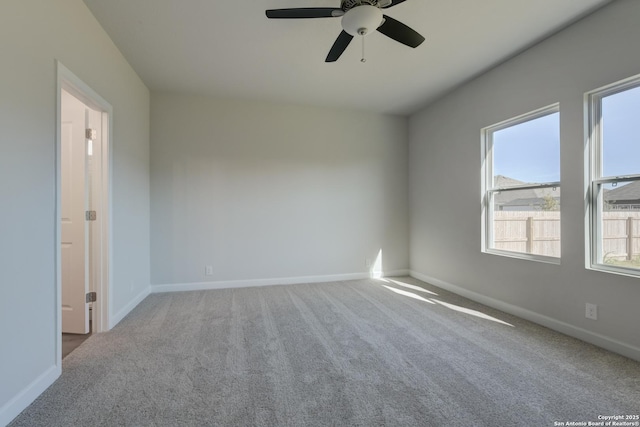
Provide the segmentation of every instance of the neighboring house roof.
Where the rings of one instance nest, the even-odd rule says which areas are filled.
[[[539,206],[545,203],[545,198],[534,197],[536,198],[522,198],[514,199],[502,205],[504,206]],[[557,197],[553,197],[553,199],[559,202],[561,198]]]
[[[554,189],[550,188],[530,189],[511,191],[504,191],[495,195],[494,200],[497,205],[510,206],[539,206],[543,204],[546,197],[552,197],[558,201],[560,198],[560,186]],[[494,176],[495,187],[506,187],[529,184],[525,182],[501,175]]]
[[[504,187],[527,184],[525,182],[515,179],[501,175],[496,175],[494,178],[494,183],[496,187]]]
[[[614,189],[605,190],[605,199],[608,201],[635,201],[640,200],[640,181],[635,181],[624,185],[613,188]]]

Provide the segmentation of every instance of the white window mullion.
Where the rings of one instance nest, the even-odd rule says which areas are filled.
[[[632,191],[640,180],[640,162],[634,159],[640,158],[640,149],[637,142],[640,138],[640,127],[635,123],[640,111],[640,76],[636,76],[586,94],[589,122],[587,127],[589,158],[588,170],[589,232],[587,244],[590,249],[589,268],[628,275],[640,276],[640,252],[637,248],[637,221],[640,221],[640,209],[634,201],[640,198],[640,189],[637,195]],[[622,192],[623,198],[617,199],[611,192],[628,185],[634,186]],[[619,200],[629,201],[625,204],[616,203],[608,207],[607,203],[617,202]],[[628,215],[617,214],[628,212]]]
[[[482,130],[483,219],[483,252],[532,260],[558,263],[560,251],[560,197],[544,189],[555,188],[560,189],[559,105],[555,104],[493,125]],[[552,230],[553,235],[547,235],[547,229]],[[500,212],[496,209],[500,202]],[[498,175],[503,176],[496,181]]]

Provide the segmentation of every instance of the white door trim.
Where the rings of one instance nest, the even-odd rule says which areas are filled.
[[[101,220],[98,224],[101,231],[97,244],[93,249],[99,251],[100,267],[99,279],[96,288],[98,299],[93,307],[93,331],[98,332],[109,331],[110,304],[112,288],[111,284],[112,270],[112,255],[111,251],[112,229],[111,223],[112,213],[111,204],[112,150],[113,108],[108,102],[61,63],[56,60],[57,76],[56,103],[55,194],[55,267],[56,287],[55,302],[56,324],[55,332],[56,336],[56,366],[61,367],[62,340],[61,301],[62,290],[61,269],[61,100],[61,93],[62,89],[70,93],[91,108],[101,112],[103,119],[101,147],[102,151],[101,198],[100,209],[97,214]]]

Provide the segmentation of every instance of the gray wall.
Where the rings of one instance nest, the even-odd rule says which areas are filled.
[[[434,279],[483,300],[507,304],[518,313],[595,342],[638,356],[640,315],[640,279],[598,272],[585,269],[585,201],[584,174],[585,144],[584,120],[584,93],[610,83],[640,73],[640,2],[633,0],[619,0],[456,90],[410,118],[410,173],[411,269],[418,277]],[[556,102],[560,102],[561,132],[562,229],[562,253],[561,266],[481,253],[481,128]],[[584,315],[586,302],[599,304],[599,321],[586,320]]]
[[[405,118],[368,113],[276,104],[270,104],[152,93],[151,196],[151,284],[176,284],[340,275],[366,272],[365,258],[374,259],[382,248],[384,270],[408,269],[408,151],[407,122]],[[213,265],[214,276],[205,276],[205,265]]]
[[[112,313],[120,312],[149,287],[149,92],[113,44],[81,0],[38,1],[34,0],[10,0],[2,2],[0,17],[0,52],[3,56],[0,71],[0,275],[0,338],[3,344],[0,353],[0,426],[32,391],[55,374],[55,250],[54,246],[56,113],[56,58],[60,61],[110,103],[114,110],[113,124],[113,288]]]

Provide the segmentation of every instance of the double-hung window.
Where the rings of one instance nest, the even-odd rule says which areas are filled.
[[[635,77],[606,87],[587,94],[589,113],[589,164],[587,168],[589,175],[589,221],[588,246],[590,250],[588,266],[596,269],[627,274],[640,275],[640,76]]]
[[[490,253],[558,263],[560,255],[560,157],[559,106],[556,104],[482,129],[483,154],[483,251]]]

